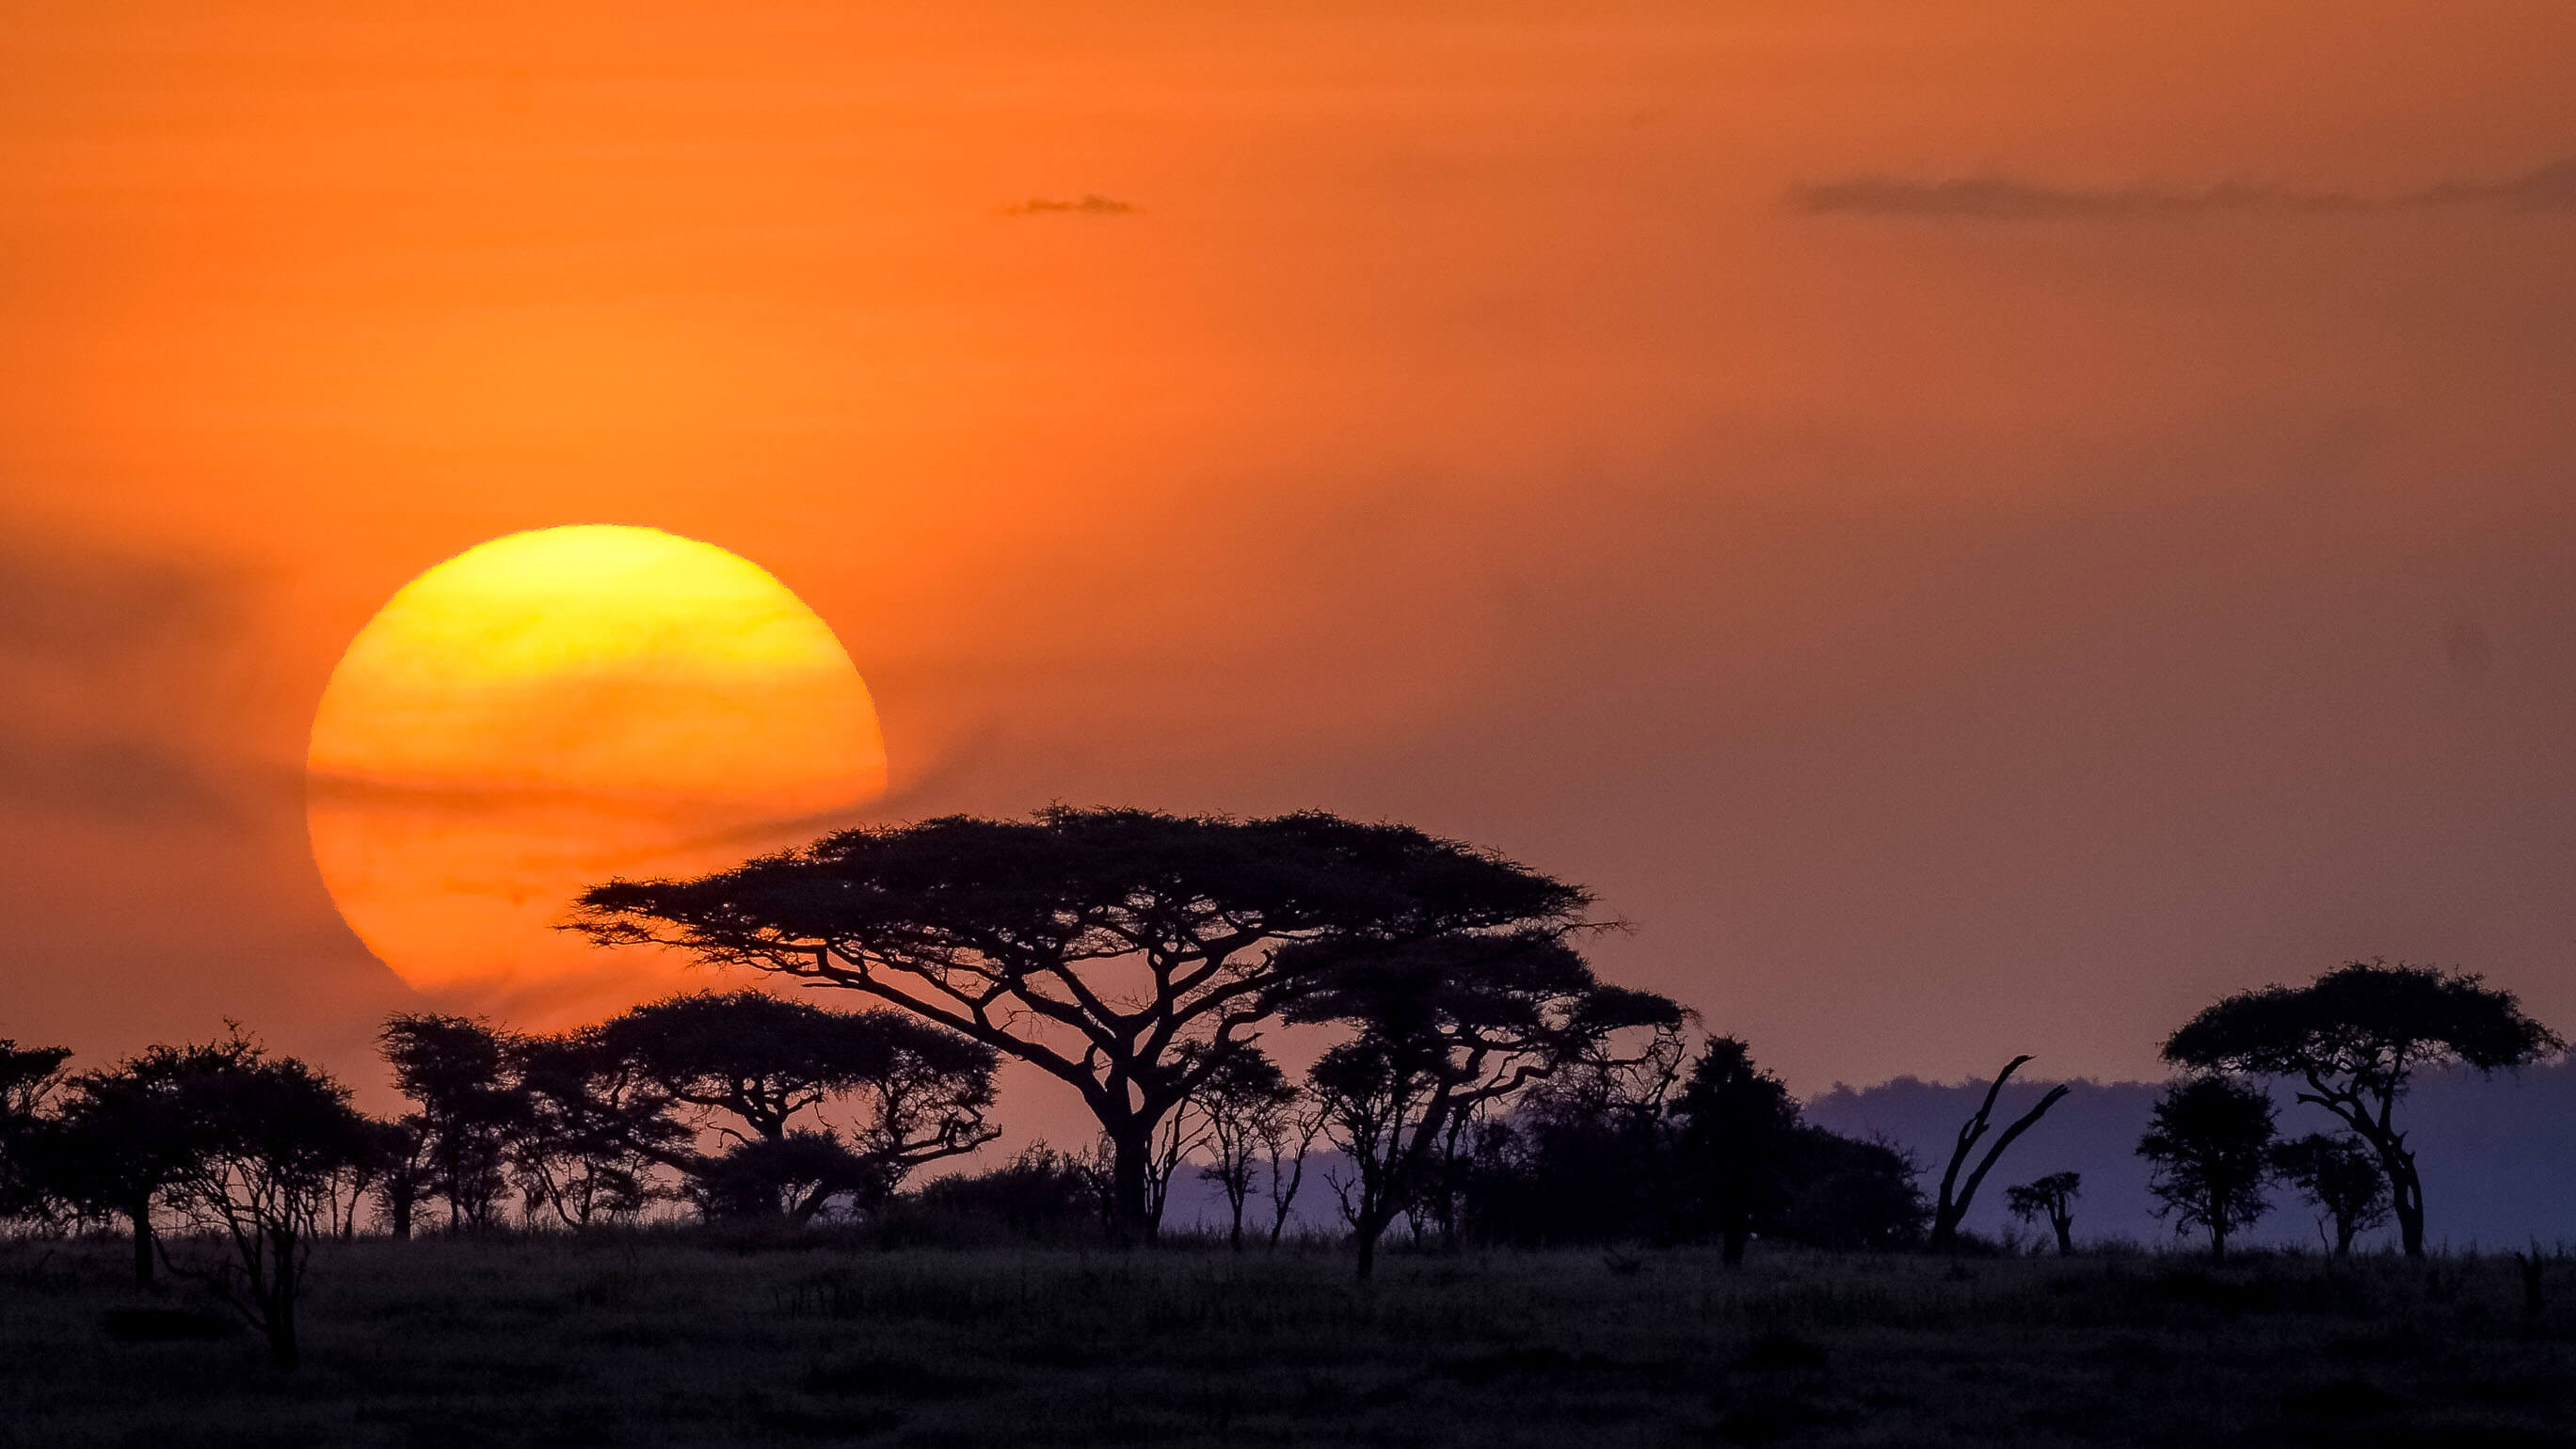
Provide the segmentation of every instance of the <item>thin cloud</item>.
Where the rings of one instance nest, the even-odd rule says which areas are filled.
[[[999,208],[1001,214],[1007,216],[1069,215],[1098,216],[1119,216],[1136,214],[1140,209],[1130,203],[1094,193],[1072,200],[1035,197]]]
[[[2174,190],[2148,186],[2112,188],[2067,187],[1996,173],[1922,181],[1878,173],[1792,186],[1784,199],[1789,210],[1810,215],[1908,216],[1987,221],[2158,219],[2214,215],[2291,214],[2388,214],[2470,208],[2525,212],[2576,208],[2576,158],[2569,157],[2517,176],[2494,182],[2447,182],[2388,197],[2230,183],[2196,190]]]

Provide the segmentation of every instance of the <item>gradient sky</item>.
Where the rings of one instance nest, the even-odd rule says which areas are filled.
[[[32,3],[0,35],[0,1033],[109,1053],[239,1020],[358,1077],[379,1015],[417,1002],[338,922],[307,853],[301,764],[314,704],[343,646],[390,593],[430,564],[500,533],[579,521],[647,524],[722,545],[772,570],[833,624],[882,711],[894,789],[879,818],[1067,803],[1394,817],[1489,844],[1591,886],[1634,931],[1601,947],[1608,974],[1682,996],[1808,1091],[1905,1072],[1954,1077],[2030,1050],[2049,1074],[2149,1075],[2160,1035],[2215,993],[2375,954],[2483,969],[2564,1031],[2576,1013],[2576,9],[2552,3],[1873,3],[680,6]]]

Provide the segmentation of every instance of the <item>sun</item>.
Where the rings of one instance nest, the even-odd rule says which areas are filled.
[[[677,967],[650,953],[602,953],[553,928],[580,887],[611,876],[698,873],[813,832],[816,817],[850,810],[882,793],[887,772],[881,729],[866,685],[831,628],[768,571],[719,547],[641,526],[581,525],[509,534],[432,566],[398,591],[352,640],[320,698],[308,753],[308,820],[316,865],[343,917],[370,949],[409,984],[442,1000],[528,1022],[620,1006],[673,985]]]

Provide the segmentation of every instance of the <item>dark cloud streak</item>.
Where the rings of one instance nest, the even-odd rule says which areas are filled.
[[[2114,188],[2068,187],[1994,172],[1929,181],[1875,173],[1792,186],[1783,201],[1789,211],[1809,215],[1850,215],[2017,222],[2064,220],[2118,221],[2261,215],[2359,216],[2478,209],[2524,213],[2576,208],[2576,158],[2567,158],[2499,182],[2447,182],[2389,197],[2232,183],[2196,190],[2173,190],[2143,185]]]

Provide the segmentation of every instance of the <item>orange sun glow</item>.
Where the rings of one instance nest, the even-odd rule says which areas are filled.
[[[689,873],[723,865],[810,830],[811,817],[850,809],[883,792],[886,760],[877,716],[865,685],[831,628],[767,571],[716,546],[641,527],[586,525],[511,534],[432,566],[396,593],[349,644],[319,702],[308,757],[308,820],[316,863],[339,910],[368,947],[411,985],[442,999],[527,1020],[619,1006],[673,985],[678,964],[648,953],[602,953],[553,927],[581,886],[609,877]]]

